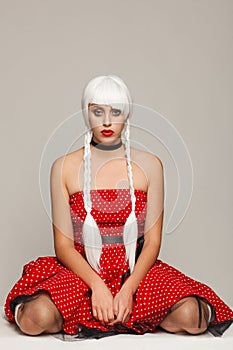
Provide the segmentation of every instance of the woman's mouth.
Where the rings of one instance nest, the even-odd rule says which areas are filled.
[[[103,130],[102,129],[101,133],[103,136],[108,137],[112,136],[114,133],[114,131],[112,130],[105,130],[107,129]]]

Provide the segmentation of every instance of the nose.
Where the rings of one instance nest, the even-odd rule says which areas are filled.
[[[110,114],[110,112],[106,112],[104,118],[103,125],[106,126],[110,126],[112,124]]]

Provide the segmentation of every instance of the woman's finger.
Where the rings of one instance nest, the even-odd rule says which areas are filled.
[[[97,320],[99,320],[102,324],[103,322],[103,317],[102,310],[101,309],[97,309],[97,318],[96,316]]]
[[[131,314],[131,311],[128,309],[127,309],[124,314],[123,316],[122,323],[124,323],[124,324],[128,322],[130,318]]]
[[[109,323],[113,322],[115,318],[114,315],[112,308],[109,308],[108,311],[108,323]]]
[[[119,306],[117,301],[115,300],[114,299],[113,310],[114,316],[117,316],[119,312]]]
[[[109,321],[108,310],[106,309],[107,310],[102,310],[103,320],[104,323],[109,323]]]
[[[124,315],[124,309],[119,309],[116,320],[115,319],[114,323],[121,323]]]
[[[97,318],[97,312],[95,308],[92,308],[92,313],[94,318]]]

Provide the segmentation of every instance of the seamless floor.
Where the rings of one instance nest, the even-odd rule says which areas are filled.
[[[231,325],[225,332],[222,337],[214,337],[212,334],[208,333],[196,336],[185,334],[172,334],[157,330],[155,334],[133,335],[120,335],[108,337],[100,339],[82,340],[70,342],[65,342],[56,338],[51,335],[27,336],[19,332],[17,328],[8,322],[5,318],[1,307],[0,324],[0,350],[10,349],[25,350],[29,349],[38,350],[47,348],[51,350],[67,349],[92,350],[118,350],[122,347],[137,350],[155,349],[164,350],[172,349],[175,350],[192,350],[196,349],[215,350],[233,350],[233,326]]]

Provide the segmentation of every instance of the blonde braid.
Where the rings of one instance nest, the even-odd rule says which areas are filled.
[[[91,211],[92,206],[90,194],[91,173],[91,155],[90,144],[92,136],[92,132],[89,130],[87,130],[85,134],[84,149],[84,206],[86,211],[89,212]]]
[[[127,118],[125,129],[125,152],[127,164],[127,168],[129,181],[132,210],[128,217],[124,226],[123,237],[123,241],[125,246],[126,254],[126,259],[129,263],[130,272],[132,273],[135,265],[136,246],[137,242],[138,234],[138,228],[136,216],[135,211],[136,199],[134,191],[133,182],[133,178],[131,162],[130,149],[130,138],[129,121]]]
[[[135,206],[136,200],[134,192],[133,180],[132,167],[131,163],[130,146],[130,132],[129,119],[126,120],[125,137],[125,152],[127,164],[128,175],[130,191],[131,201],[132,205],[132,209],[133,211],[135,210]]]
[[[84,206],[87,213],[83,224],[82,235],[83,242],[86,256],[87,260],[94,270],[95,269],[99,274],[100,270],[100,259],[102,251],[102,240],[100,232],[97,224],[91,213],[92,206],[91,195],[91,187],[90,189],[91,181],[91,156],[90,143],[92,136],[92,132],[88,130],[85,135],[84,158],[84,192],[83,190],[84,198]]]

